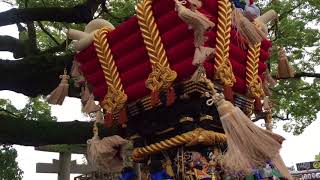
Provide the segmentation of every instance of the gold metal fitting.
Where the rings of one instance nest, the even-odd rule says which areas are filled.
[[[181,123],[188,122],[192,122],[195,120],[191,117],[185,116],[186,117],[182,117],[179,121]]]
[[[209,115],[202,115],[199,120],[201,121],[205,120],[209,120],[213,121],[214,120],[213,116]]]

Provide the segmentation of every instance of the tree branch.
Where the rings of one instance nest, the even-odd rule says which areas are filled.
[[[0,113],[1,111],[9,114],[10,114],[10,115],[18,118],[20,116],[18,116],[12,112],[3,108],[0,107]]]
[[[258,121],[262,119],[265,119],[267,116],[267,112],[261,112],[263,113],[259,113],[254,119],[251,120],[254,122]],[[287,121],[290,120],[289,115],[288,113],[287,116],[288,117],[283,117],[275,115],[272,116],[273,119],[278,119],[283,121]]]
[[[39,120],[37,121],[26,120],[21,118],[14,117],[9,115],[0,114],[0,143],[9,144],[15,144],[29,146],[38,146],[56,144],[85,144],[88,139],[92,138],[93,134],[92,131],[93,123],[89,122],[74,121],[66,122],[44,121]],[[115,128],[103,128],[100,125],[99,130],[99,135],[102,137],[110,136],[116,134],[120,134],[119,129]],[[59,133],[56,133],[58,129]]]
[[[18,9],[14,8],[4,12],[0,13],[0,26],[4,26],[21,22],[44,21],[66,22],[69,23],[87,23],[91,21],[95,12],[98,7],[103,1],[101,0],[88,0],[84,3],[71,8],[66,8],[52,7],[48,8],[44,7],[38,8],[30,8]]]
[[[58,45],[51,48],[49,48],[39,53],[41,54],[45,54],[52,53],[61,52],[65,50],[67,46],[68,45],[70,44],[72,40],[70,39],[65,40],[63,43],[62,43]]]
[[[273,77],[279,80],[294,79],[302,78],[307,77],[316,78],[320,78],[320,73],[315,73],[303,72],[299,72],[295,74],[294,77],[290,78],[292,77],[285,78]]]
[[[41,22],[39,21],[37,21],[38,24],[40,28],[44,33],[48,35],[50,39],[54,41],[57,45],[61,45],[60,44],[53,36],[52,34],[51,36],[51,33],[45,29],[45,28]]]
[[[28,45],[27,41],[20,40],[10,36],[1,36],[0,34],[0,51],[8,51],[13,53],[14,58],[18,59],[19,58],[25,57],[31,54],[32,48]],[[66,40],[60,44],[51,48],[49,48],[41,52],[37,51],[36,54],[47,54],[51,53],[61,52],[65,50],[67,45],[71,43],[71,40],[69,39],[67,40]]]
[[[0,90],[11,90],[31,97],[35,97],[39,95],[47,95],[58,85],[60,81],[59,76],[63,71],[65,67],[70,71],[72,65],[73,55],[58,56],[48,55],[39,55],[37,56],[32,56],[24,58],[21,60],[0,60]],[[71,96],[78,96],[77,91]]]
[[[7,51],[12,52],[15,58],[20,58],[26,56],[29,52],[30,46],[28,46],[26,41],[22,41],[13,37],[9,36],[0,36],[0,51]]]
[[[28,36],[28,41],[30,48],[30,54],[37,54],[38,50],[37,45],[37,40],[35,27],[33,22],[27,22]]]
[[[302,4],[303,6],[303,2],[302,1],[300,2],[295,6],[283,13],[279,16],[279,21],[283,19],[285,17],[291,13],[296,9],[300,7]]]

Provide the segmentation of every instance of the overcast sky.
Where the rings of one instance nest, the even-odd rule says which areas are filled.
[[[319,142],[320,134],[320,121],[319,118],[308,127],[302,135],[298,136],[294,136],[288,133],[285,133],[282,129],[282,125],[279,123],[274,131],[284,136],[287,140],[284,142],[281,154],[287,166],[290,166],[300,162],[305,162],[314,160],[314,156],[320,152],[320,146]],[[37,174],[35,171],[36,163],[41,162],[51,163],[53,158],[58,158],[58,153],[52,153],[35,151],[33,147],[14,146],[18,151],[18,162],[20,167],[24,172],[23,176],[24,176],[23,180],[56,180],[58,175],[52,174]],[[81,109],[80,100],[68,97],[62,106],[52,106],[53,115],[57,116],[59,121],[64,121],[81,120],[86,121],[87,120],[81,113]],[[27,97],[21,94],[8,91],[0,91],[0,98],[6,99],[10,99],[16,107],[21,108],[26,104]],[[0,35],[8,35],[18,37],[18,33],[15,25],[6,26],[0,27]],[[11,53],[5,52],[0,52],[0,59],[13,59]],[[8,9],[8,5],[4,3],[0,3],[0,11],[4,11]],[[72,159],[76,159],[80,164],[82,156],[73,154]],[[257,123],[261,124],[262,122]]]

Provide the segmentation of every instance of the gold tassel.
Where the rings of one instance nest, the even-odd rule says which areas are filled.
[[[83,112],[87,113],[89,114],[100,110],[101,108],[97,105],[95,104],[94,97],[95,96],[91,95],[83,108]]]
[[[266,35],[251,22],[246,18],[238,8],[234,8],[234,9],[232,12],[232,22],[233,26],[237,29],[238,33],[243,37],[246,42],[252,45],[258,44],[259,43],[264,39],[266,38]]]
[[[178,12],[178,16],[194,30],[194,39],[195,47],[198,47],[204,44],[205,40],[206,40],[204,34],[207,30],[213,27],[214,27],[215,24],[208,19],[210,18],[208,18],[200,12],[195,9],[191,10],[185,7],[179,0],[175,0],[176,4],[176,9]]]
[[[278,60],[278,77],[281,78],[290,78],[294,77],[294,73],[295,74],[293,66],[290,64],[287,58],[284,48],[281,47],[279,50],[278,55],[279,55]]]
[[[212,101],[216,102],[221,121],[227,138],[228,148],[223,160],[224,166],[228,169],[232,171],[245,173],[250,174],[254,168],[260,167],[264,165],[266,161],[271,160],[278,154],[281,147],[281,144],[277,141],[279,140],[279,136],[260,128],[253,123],[240,109],[224,99],[223,95],[217,94],[207,101],[207,105],[213,104],[208,101]]]
[[[52,91],[49,96],[47,100],[49,104],[55,104],[62,105],[63,102],[65,98],[68,94],[69,87],[68,80],[71,78],[69,77],[71,76],[67,75],[67,71],[65,67],[64,72],[64,74],[60,76],[61,81],[57,88]]]

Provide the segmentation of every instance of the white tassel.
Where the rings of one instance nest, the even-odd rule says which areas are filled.
[[[263,109],[266,111],[270,111],[271,109],[271,103],[268,96],[265,96],[263,102]]]
[[[288,169],[283,161],[282,157],[281,157],[279,153],[275,158],[272,159],[272,163],[277,169],[280,173],[280,174],[289,180],[294,180],[290,173],[289,173]]]
[[[89,114],[100,110],[101,108],[97,105],[95,104],[94,97],[95,96],[91,95],[90,96],[89,100],[88,100],[83,108],[83,112],[87,113]]]
[[[213,57],[215,53],[215,49],[213,48],[201,46],[199,48],[198,46],[195,50],[194,56],[192,64],[194,65],[203,64],[205,60],[209,59]]]
[[[200,8],[202,6],[202,2],[199,0],[188,0],[188,1],[192,6],[193,4],[196,8]]]
[[[124,147],[127,142],[128,144],[127,140],[124,139],[119,136],[115,135],[115,136],[106,137],[102,139],[99,138],[98,133],[95,133],[94,137],[93,138],[88,140],[87,143],[88,146],[87,149],[88,160],[91,165],[96,169],[103,172],[120,172],[123,168],[123,163],[124,157],[122,157],[122,151],[124,151]],[[117,156],[118,153],[121,156]]]
[[[73,60],[73,64],[71,70],[71,75],[72,77],[76,77],[81,75],[79,69],[79,63],[75,60]]]
[[[204,44],[205,40],[204,33],[209,29],[213,27],[214,27],[215,24],[211,21],[204,15],[198,11],[196,10],[193,11],[183,6],[181,2],[177,0],[175,0],[176,4],[176,9],[178,12],[178,16],[194,30],[195,44],[196,47],[198,47]]]
[[[295,73],[293,66],[290,64],[287,58],[284,48],[280,48],[278,54],[279,54],[278,61],[278,76],[281,78],[290,78],[294,77]]]
[[[232,23],[235,28],[236,26],[236,28],[240,35],[244,38],[246,42],[253,45],[259,43],[264,39],[266,38],[266,34],[259,29],[251,22],[245,17],[239,9],[235,8],[232,12]]]
[[[197,48],[196,47],[192,64],[197,67],[196,71],[195,71],[190,80],[193,81],[198,82],[200,79],[201,81],[201,74],[205,73],[205,69],[203,66],[204,61],[213,57],[215,53],[215,49],[213,48],[201,46]]]
[[[100,111],[102,110],[100,110],[96,112],[96,122],[102,124],[104,124],[104,116],[102,112]]]
[[[52,91],[47,99],[48,103],[56,105],[57,104],[61,106],[65,98],[68,94],[69,86],[68,79],[69,81],[70,77],[71,76],[67,75],[67,71],[68,70],[64,69],[64,74],[62,75],[60,75],[61,81],[57,88]]]
[[[223,164],[228,170],[236,172],[241,172],[246,174],[250,174],[254,168],[257,168],[264,165],[266,161],[274,159],[277,154],[278,154],[281,147],[281,143],[279,143],[279,136],[260,128],[253,123],[240,109],[224,99],[223,95],[217,94],[211,97],[213,98],[208,100],[207,104],[209,105],[215,102],[217,105],[217,107],[220,117],[227,139],[228,149],[223,160]]]

